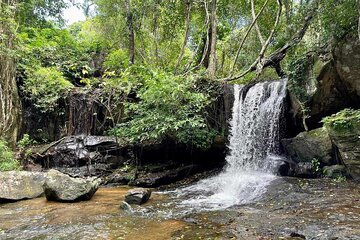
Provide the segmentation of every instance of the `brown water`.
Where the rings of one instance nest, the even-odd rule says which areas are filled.
[[[179,207],[179,200],[172,194],[153,193],[150,201],[141,207],[135,208],[133,214],[119,209],[119,205],[129,187],[100,188],[91,201],[75,203],[61,203],[49,202],[42,198],[0,205],[0,239],[126,239],[133,240],[150,239],[154,240],[161,239],[288,239],[291,232],[301,233],[309,239],[360,239],[360,186],[351,182],[339,183],[329,180],[278,179],[274,181],[263,198],[252,204],[237,206],[224,210],[211,211]]]
[[[65,203],[49,202],[44,198],[40,198],[13,203],[5,204],[0,207],[0,239],[90,239],[155,239],[170,239],[172,233],[185,227],[184,222],[173,220],[162,220],[150,218],[129,214],[119,209],[119,203],[124,200],[124,196],[128,188],[124,187],[118,187],[116,188],[102,188],[98,190],[91,201],[75,203]],[[162,199],[163,195],[153,194],[151,199],[144,207]]]

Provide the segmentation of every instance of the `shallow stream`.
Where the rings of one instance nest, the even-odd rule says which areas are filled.
[[[178,194],[178,190],[162,192],[154,191],[149,202],[139,207],[135,207],[133,212],[127,212],[119,208],[120,203],[129,187],[100,188],[91,201],[75,203],[64,203],[48,202],[45,197],[0,205],[0,239],[138,239],[279,239],[291,239],[289,234],[294,233],[305,235],[307,239],[360,239],[360,186],[351,182],[337,182],[325,179],[308,180],[291,178],[278,178],[273,180],[262,197],[252,203],[237,205],[224,209],[215,210],[205,207],[201,209],[197,206],[183,205],[184,200],[192,199],[197,196]]]

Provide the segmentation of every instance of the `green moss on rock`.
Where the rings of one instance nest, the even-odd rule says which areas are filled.
[[[324,118],[322,122],[324,123],[327,129],[331,132],[342,135],[353,134],[355,133],[358,134],[360,133],[360,110],[346,109],[345,109],[341,111],[328,117]]]

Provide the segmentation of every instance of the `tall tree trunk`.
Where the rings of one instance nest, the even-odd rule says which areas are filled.
[[[134,26],[133,15],[131,7],[131,0],[126,0],[125,6],[126,5],[127,16],[127,20],[129,39],[129,59],[131,64],[134,64],[135,60],[135,35]]]
[[[178,68],[181,63],[189,37],[190,33],[190,26],[191,14],[192,0],[186,0],[186,12],[185,29],[185,34],[184,39],[180,53],[179,57],[177,61],[177,63],[175,67],[175,72],[176,72]]]
[[[216,68],[216,52],[217,32],[217,19],[216,14],[217,2],[216,0],[212,0],[211,5],[211,29],[210,48],[209,65],[207,69],[208,75],[208,76],[210,79],[214,79],[215,78]]]
[[[360,41],[360,0],[358,0],[358,11],[359,15],[358,26],[358,35]]]
[[[15,22],[14,22],[16,11],[16,0],[10,0],[4,1],[0,0],[0,34],[1,38],[0,47],[0,137],[8,141],[11,146],[15,146],[20,126],[20,120],[21,108],[16,81],[16,71],[15,60],[13,56],[15,33]]]

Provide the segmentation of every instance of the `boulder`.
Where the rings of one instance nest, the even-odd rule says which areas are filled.
[[[325,166],[323,169],[323,171],[324,175],[330,178],[335,178],[343,176],[347,176],[348,174],[345,166],[343,165],[334,165],[330,166]]]
[[[65,137],[53,143],[32,149],[33,154],[30,157],[34,163],[40,165],[45,169],[55,169],[74,177],[95,176],[101,176],[118,167],[124,163],[127,149],[119,146],[116,138],[107,136],[97,136],[75,135]]]
[[[9,202],[21,200],[26,199],[30,199],[35,198],[41,196],[44,192],[42,186],[45,181],[45,174],[40,172],[15,171],[10,171],[8,172],[0,172],[0,202]]]
[[[349,92],[353,93],[352,95],[360,96],[360,77],[359,79],[360,71],[360,40],[356,37],[346,37],[343,42],[339,44],[335,49],[334,53],[335,57],[336,69],[341,79],[346,85],[349,90]]]
[[[300,162],[312,162],[313,159],[317,159],[317,160],[325,165],[331,165],[333,161],[333,148],[331,140],[328,133],[325,128],[321,128],[306,132],[302,132],[293,138],[287,139],[283,139],[282,142],[284,148],[286,152],[291,158],[293,161]]]
[[[317,174],[314,170],[313,164],[309,162],[301,162],[297,164],[293,170],[293,176],[297,177],[312,178],[317,176]]]
[[[100,179],[96,178],[89,178],[85,179],[79,178],[73,178],[56,170],[50,170],[47,175],[46,180],[43,186],[46,198],[51,201],[70,202],[82,201],[86,200],[90,200],[97,190],[100,184]]]
[[[125,196],[125,202],[127,202],[129,204],[133,204],[140,205],[146,203],[149,199],[151,195],[151,191],[150,189],[140,188],[136,188],[128,191]]]
[[[327,121],[326,126],[330,134],[330,136],[338,151],[339,158],[346,167],[351,177],[360,182],[360,111],[345,110],[335,115],[331,116]]]

